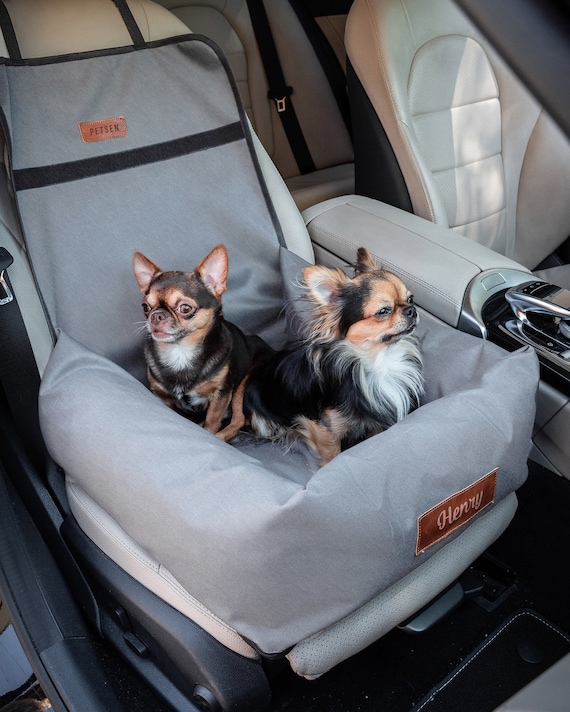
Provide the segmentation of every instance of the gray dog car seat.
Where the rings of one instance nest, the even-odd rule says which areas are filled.
[[[65,472],[66,491],[73,516],[92,542],[122,570],[205,631],[211,643],[251,662],[285,654],[295,672],[316,677],[386,633],[448,586],[506,528],[516,509],[516,489],[525,480],[538,374],[536,358],[530,349],[508,354],[497,347],[444,326],[425,314],[421,324],[427,388],[423,405],[391,429],[348,450],[321,469],[303,448],[287,452],[278,444],[241,437],[229,445],[165,407],[144,385],[140,297],[131,269],[132,252],[138,248],[164,268],[192,270],[216,243],[226,243],[230,258],[228,290],[224,297],[226,317],[278,347],[292,335],[283,307],[294,300],[304,259],[290,249],[289,231],[298,236],[298,217],[283,184],[275,181],[248,123],[226,61],[212,42],[194,34],[145,43],[125,4],[116,0],[134,40],[128,47],[29,60],[20,58],[10,26],[3,28],[11,56],[0,65],[0,100],[12,189],[35,278],[57,341],[43,377],[40,399],[41,428],[50,454]],[[175,633],[162,646],[175,661],[181,647]],[[189,675],[196,669],[181,658],[177,665]],[[310,259],[309,237],[298,251]],[[236,700],[216,688],[217,699]],[[108,587],[120,595],[118,579]]]

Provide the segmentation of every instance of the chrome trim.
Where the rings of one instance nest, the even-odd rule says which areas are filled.
[[[490,269],[482,272],[473,279],[466,289],[458,325],[460,330],[482,338],[487,338],[487,329],[482,318],[483,305],[493,296],[499,292],[518,286],[531,280],[538,282],[543,280],[536,278],[529,272],[521,270],[503,269]]]

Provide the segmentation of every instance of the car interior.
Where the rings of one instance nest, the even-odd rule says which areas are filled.
[[[2,170],[0,185],[0,487],[0,596],[43,690],[56,710],[394,710],[560,710],[568,698],[570,624],[564,586],[570,468],[570,274],[568,266],[570,147],[560,91],[539,90],[487,23],[484,4],[441,0],[5,0],[0,3]],[[247,332],[260,335],[276,350],[296,336],[296,318],[302,318],[301,270],[312,263],[349,271],[361,246],[405,282],[419,310],[426,388],[421,407],[389,429],[347,449],[322,468],[309,450],[242,434],[227,444],[162,404],[149,390],[144,361],[141,298],[132,271],[132,254],[139,249],[166,268],[190,270],[217,244],[225,243],[231,258],[223,314]],[[531,1],[522,19],[531,19],[539,55],[553,26],[563,34],[568,8],[543,3],[543,15]],[[552,84],[565,75],[561,60]]]

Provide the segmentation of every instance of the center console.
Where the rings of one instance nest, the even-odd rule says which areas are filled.
[[[542,378],[570,398],[570,291],[515,270],[489,270],[478,275],[467,288],[463,307],[458,325],[461,330],[486,338],[509,350],[528,345],[534,348],[541,364]]]

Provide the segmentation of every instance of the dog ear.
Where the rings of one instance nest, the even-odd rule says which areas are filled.
[[[135,251],[133,258],[133,271],[141,292],[145,296],[151,282],[155,275],[161,271],[158,266],[139,251]]]
[[[377,261],[366,248],[360,247],[357,251],[357,258],[356,262],[353,266],[355,276],[364,273],[374,271],[379,271],[381,268]]]
[[[228,262],[228,256],[226,247],[222,244],[215,246],[196,269],[205,285],[216,297],[220,297],[226,289],[227,284]]]
[[[322,306],[328,306],[334,303],[342,285],[350,281],[346,275],[339,269],[320,266],[312,266],[304,269],[302,273],[305,284],[310,298]]]

